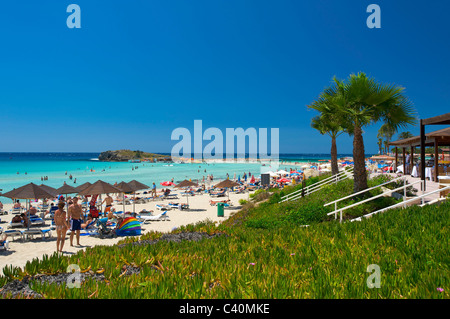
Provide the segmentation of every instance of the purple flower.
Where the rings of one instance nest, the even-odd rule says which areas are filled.
[[[441,292],[444,292],[444,289],[439,287],[438,286],[437,291]]]
[[[253,266],[257,264],[255,263],[251,263],[248,265],[252,265]]]

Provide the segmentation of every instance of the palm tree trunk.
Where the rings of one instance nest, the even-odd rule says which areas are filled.
[[[339,173],[338,165],[337,160],[337,154],[336,137],[334,136],[332,136],[331,155],[331,165],[332,175],[335,175]]]
[[[362,129],[356,124],[354,130],[353,149],[354,171],[354,191],[355,193],[368,188],[367,182],[367,178],[365,166],[365,158],[364,143],[362,133]]]

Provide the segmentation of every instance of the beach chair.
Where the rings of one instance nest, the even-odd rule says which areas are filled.
[[[46,235],[48,238],[52,237],[51,229],[50,228],[48,229],[29,229],[22,231],[24,236],[25,236],[25,239],[32,238],[37,235],[40,235],[42,239],[45,239]]]
[[[213,196],[218,197],[225,196],[226,194],[226,189],[222,189],[224,190],[216,192],[211,192],[210,195],[212,198]]]
[[[218,203],[223,203],[225,207],[229,207],[231,205],[231,201],[228,199],[226,200],[222,200],[216,201],[210,200],[210,205],[213,206],[217,206]]]
[[[144,224],[150,221],[163,221],[170,220],[169,216],[167,215],[167,211],[165,211],[160,214],[153,216],[138,216],[138,218],[137,219]]]
[[[30,225],[33,226],[40,226],[45,225],[45,223],[44,219],[41,218],[37,216],[30,216]]]
[[[11,210],[12,214],[20,214],[22,212],[22,208],[21,207],[19,208],[12,208]]]
[[[3,232],[9,236],[7,237],[12,237],[13,239],[14,240],[17,236],[21,238],[23,241],[25,238],[23,232],[19,230],[7,230]]]
[[[23,222],[14,222],[10,221],[7,226],[8,229],[13,228],[23,228],[24,226]]]
[[[156,207],[156,209],[161,210],[171,210],[172,208],[171,206],[162,204],[161,206],[161,204],[157,204]]]
[[[169,206],[173,209],[178,209],[180,210],[189,209],[189,205],[185,203],[180,204],[178,203],[168,203],[168,207]]]
[[[144,209],[138,213],[140,214],[138,215],[143,216],[151,216],[153,215],[153,211],[152,210],[148,211],[145,209]]]
[[[4,241],[0,241],[0,251],[7,251],[5,250],[9,249],[9,241],[7,239]]]
[[[8,212],[2,209],[0,209],[0,215],[7,215],[8,213]]]

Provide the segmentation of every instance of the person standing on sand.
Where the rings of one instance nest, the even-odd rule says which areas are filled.
[[[152,195],[153,197],[157,197],[156,188],[156,186],[154,182],[153,181],[152,188]]]
[[[113,199],[110,195],[111,194],[107,194],[107,197],[103,200],[102,204],[105,203],[106,203],[105,210],[105,214],[109,212],[110,211],[114,200]]]
[[[76,231],[77,245],[80,246],[79,240],[80,238],[80,234],[82,219],[82,208],[80,204],[78,204],[78,197],[74,197],[73,199],[73,203],[70,207],[69,205],[68,214],[68,219],[70,222],[71,228],[70,226],[71,231],[70,238],[70,245],[73,246],[73,237]]]
[[[65,203],[63,202],[59,202],[58,205],[58,210],[55,211],[54,218],[56,228],[57,236],[56,244],[57,248],[57,252],[61,252],[62,254],[63,245],[64,247],[66,233],[69,228],[69,225],[66,218],[66,213],[64,210]]]

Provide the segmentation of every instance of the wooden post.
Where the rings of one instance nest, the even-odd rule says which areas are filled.
[[[435,167],[434,172],[434,181],[437,182],[438,182],[438,149],[438,144],[437,137],[435,137],[434,140],[434,145],[435,151],[434,158],[435,156],[434,167]]]
[[[412,172],[414,164],[414,148],[411,144],[410,151],[410,174],[412,174]]]
[[[395,147],[395,172],[397,171],[398,161],[398,149],[399,148]]]
[[[403,174],[405,177],[406,173],[406,160],[405,151],[405,147],[402,148],[403,164]]]
[[[420,123],[420,149],[421,147],[420,154],[420,161],[421,165],[420,166],[421,174],[421,178],[423,181],[423,191],[427,190],[426,189],[425,167],[425,124],[424,126],[423,121],[421,118]]]

